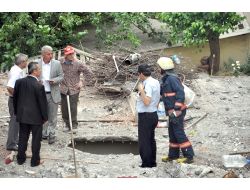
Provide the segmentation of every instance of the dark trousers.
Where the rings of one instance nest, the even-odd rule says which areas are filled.
[[[70,108],[71,112],[72,126],[73,128],[77,128],[78,124],[77,119],[77,106],[79,97],[79,93],[73,95],[69,95]],[[67,102],[67,95],[63,94],[61,94],[61,108],[63,121],[65,122],[67,128],[70,128],[69,120],[69,116]]]
[[[13,98],[9,96],[8,103],[10,118],[8,133],[8,136],[6,145],[6,149],[9,150],[17,150],[18,138],[19,128],[19,124],[16,120],[16,116],[14,115]]]
[[[181,115],[173,120],[171,119],[169,119],[169,126],[168,130],[169,134],[169,140],[170,144],[169,149],[169,157],[172,158],[179,158],[180,150],[180,148],[182,152],[184,157],[191,158],[193,158],[194,154],[194,152],[192,146],[187,137],[184,130],[184,118],[186,114],[186,110],[183,110]]]
[[[26,158],[26,153],[25,153],[27,149],[30,132],[32,132],[32,151],[31,166],[35,166],[39,165],[40,161],[40,150],[41,146],[42,130],[42,125],[32,125],[28,124],[20,123],[19,138],[18,149],[18,153],[17,158],[18,164],[22,164],[25,162]]]
[[[139,150],[140,156],[142,160],[142,165],[147,166],[151,166],[156,164],[156,148],[155,133],[155,129],[157,125],[158,121],[158,116],[156,112],[152,112],[154,113],[138,113],[138,138]]]

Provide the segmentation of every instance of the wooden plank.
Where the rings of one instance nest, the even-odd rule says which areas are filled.
[[[78,122],[122,122],[129,121],[134,122],[134,119],[130,118],[131,119],[92,119],[88,120],[82,119],[78,120]]]
[[[240,155],[244,154],[242,155],[248,154],[246,155],[250,154],[250,151],[246,151],[244,152],[239,152],[229,153],[229,155],[233,155],[242,154]]]
[[[129,104],[131,110],[134,118],[133,118],[135,122],[137,120],[137,116],[136,105],[136,94],[138,93],[132,92],[131,93],[127,98],[127,100]]]
[[[88,53],[83,51],[76,48],[74,48],[76,52],[76,53],[84,55],[84,56],[89,57],[93,59],[94,59],[96,58],[92,55]]]

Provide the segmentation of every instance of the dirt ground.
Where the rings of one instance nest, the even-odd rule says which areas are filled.
[[[149,178],[221,178],[229,172],[233,173],[240,178],[250,178],[249,166],[239,169],[228,169],[223,166],[221,160],[221,156],[225,154],[241,152],[249,152],[250,136],[250,77],[245,76],[233,77],[211,77],[204,73],[200,73],[188,81],[188,85],[194,90],[196,94],[194,106],[188,110],[186,118],[191,119],[185,122],[186,133],[192,143],[195,153],[195,159],[193,164],[163,163],[160,158],[168,153],[168,133],[166,127],[162,127],[156,128],[157,155],[157,167],[153,168],[140,168],[140,158],[138,154],[134,153],[111,153],[116,150],[112,148],[103,148],[103,154],[96,154],[76,149],[76,165],[78,177],[85,178],[113,178],[126,177]],[[131,121],[132,116],[130,108],[126,99],[121,97],[102,95],[98,93],[97,89],[92,86],[87,86],[81,90],[78,111],[79,127],[74,137],[76,141],[76,148],[81,147],[81,143],[90,143],[93,141],[103,142],[112,141],[120,141],[126,144],[128,142],[137,142],[137,124]],[[0,74],[0,160],[0,178],[66,178],[75,176],[75,169],[72,149],[69,145],[71,144],[71,134],[63,132],[63,125],[59,109],[58,116],[58,124],[56,132],[57,140],[55,144],[49,146],[47,141],[42,141],[41,154],[44,164],[34,168],[30,167],[30,146],[27,152],[28,158],[25,164],[19,166],[15,160],[7,166],[4,162],[4,158],[9,153],[5,150],[8,128],[8,109],[7,102],[8,98],[5,94],[6,90],[7,74]],[[192,125],[204,115],[207,115],[195,125]],[[121,145],[120,151],[124,151]],[[122,120],[120,123],[116,120]],[[246,153],[245,156],[250,156]]]

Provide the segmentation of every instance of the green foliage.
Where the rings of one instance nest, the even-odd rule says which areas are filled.
[[[136,48],[141,42],[132,29],[137,28],[152,37],[158,33],[152,28],[148,18],[153,17],[155,13],[77,13],[24,13],[0,13],[0,50],[3,56],[0,57],[1,68],[8,68],[12,65],[14,56],[15,54],[20,52],[28,54],[29,56],[33,56],[39,54],[40,48],[44,45],[49,45],[56,49],[60,49],[67,44],[76,43],[86,35],[88,31],[84,28],[91,25],[95,27],[95,31],[100,43],[106,45],[114,45],[117,41],[121,42],[124,40],[129,40]]]
[[[232,73],[233,69],[232,64],[235,63],[235,60],[231,58],[229,58],[227,62],[224,62],[223,69],[225,73]]]
[[[13,63],[14,55],[20,52],[28,54],[29,56],[33,56],[39,54],[40,48],[44,45],[49,45],[55,48],[60,48],[64,45],[68,43],[72,43],[78,40],[83,37],[86,33],[86,31],[76,31],[79,25],[80,25],[85,21],[82,17],[75,13],[24,13],[0,13],[0,51],[2,52],[3,56],[0,57],[0,61],[2,69],[6,69],[10,67]]]
[[[157,13],[156,17],[167,24],[167,27],[171,29],[171,36],[174,43],[182,42],[185,46],[192,45],[201,45],[205,43],[211,36],[220,36],[218,35],[228,32],[230,29],[234,31],[237,25],[244,17],[232,12],[189,12],[187,13]]]
[[[215,55],[215,59],[213,69],[213,75],[219,71],[220,59],[220,51],[219,38],[220,34],[223,34],[229,32],[229,30],[236,30],[237,25],[245,18],[236,13],[230,12],[189,12],[187,13],[158,13],[157,18],[166,23],[168,28],[170,28],[172,41],[175,43],[181,43],[185,46],[196,45],[200,47],[206,43],[204,42],[209,42],[210,51],[210,55]]]
[[[122,42],[123,40],[127,40],[131,42],[134,47],[136,47],[140,45],[140,41],[138,37],[136,35],[134,31],[135,28],[137,28],[143,32],[143,33],[147,33],[150,37],[157,35],[157,34],[151,25],[148,18],[152,17],[152,12],[151,14],[145,13],[128,13],[124,12],[120,13],[112,12],[114,13],[92,13],[89,15],[89,19],[91,22],[96,28],[96,34],[99,40],[99,43],[102,44],[110,46],[119,41]]]
[[[234,27],[244,18],[234,13],[207,13],[203,12],[199,13],[142,13],[138,12],[134,13],[119,12],[105,13],[54,13],[29,13],[21,12],[19,13],[0,13],[0,50],[2,54],[0,61],[2,68],[9,68],[13,62],[14,54],[21,52],[33,56],[39,54],[40,48],[46,44],[51,46],[55,49],[59,49],[68,44],[75,43],[86,35],[88,31],[84,28],[91,25],[95,27],[95,32],[100,44],[108,46],[114,45],[118,42],[121,43],[125,40],[129,41],[136,47],[140,45],[140,40],[134,31],[138,29],[145,33],[150,37],[166,40],[169,37],[164,38],[165,33],[157,32],[151,25],[149,18],[155,18],[167,24],[166,34],[171,33],[172,42],[180,42],[185,45],[189,45],[193,44],[200,45],[204,44],[209,38],[218,36],[226,32],[230,29],[234,30]]]
[[[240,65],[239,61],[236,61],[236,62],[232,64],[233,71],[233,75],[237,77],[240,75]]]
[[[224,75],[233,75],[237,77],[240,75],[242,65],[240,65],[240,62],[231,58],[230,59],[229,57],[228,62],[224,62]]]
[[[245,63],[240,65],[238,61],[233,59],[231,58],[228,59],[228,62],[224,62],[224,65],[223,70],[225,75],[230,75],[239,76],[240,73],[243,73],[247,75],[250,75],[250,55],[248,55]],[[238,65],[237,63],[238,62]]]
[[[246,63],[241,65],[240,71],[244,73],[245,74],[250,75],[250,55],[248,55],[247,58]]]

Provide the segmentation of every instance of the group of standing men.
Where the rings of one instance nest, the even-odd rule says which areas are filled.
[[[41,58],[35,62],[30,62],[28,65],[28,76],[23,79],[23,69],[27,66],[28,56],[24,54],[18,54],[16,57],[15,64],[11,69],[9,73],[9,78],[7,88],[9,95],[8,105],[11,118],[10,121],[6,149],[10,151],[18,151],[17,158],[18,164],[23,164],[26,159],[26,155],[27,145],[30,133],[32,131],[32,151],[31,166],[36,166],[42,163],[40,159],[40,155],[41,139],[48,140],[48,144],[54,144],[56,139],[55,129],[57,125],[57,114],[59,102],[61,103],[62,115],[67,131],[70,131],[68,109],[66,102],[66,95],[69,95],[69,99],[71,104],[71,110],[73,129],[77,128],[77,105],[80,89],[84,83],[80,79],[80,74],[84,73],[88,80],[94,75],[87,66],[79,61],[76,57],[74,48],[71,46],[64,47],[64,57],[59,61],[53,59],[53,48],[47,45],[42,47],[41,52]]]
[[[76,58],[74,49],[71,45],[64,48],[64,57],[58,61],[53,59],[53,48],[47,45],[42,47],[41,52],[42,58],[35,62],[30,62],[28,66],[28,76],[23,79],[23,69],[27,66],[28,56],[24,54],[17,54],[15,64],[10,70],[7,88],[9,95],[8,103],[10,116],[9,130],[6,148],[11,151],[18,151],[17,158],[18,164],[23,164],[26,160],[26,151],[30,132],[32,132],[32,151],[31,166],[37,166],[41,164],[40,155],[41,139],[48,139],[48,144],[53,144],[56,139],[55,129],[57,124],[57,114],[59,102],[61,103],[62,117],[66,126],[65,131],[70,131],[69,112],[67,105],[67,94],[69,97],[71,110],[72,124],[72,128],[76,129],[78,125],[77,120],[77,104],[79,97],[80,89],[83,85],[83,81],[80,80],[80,74],[83,72],[87,80],[92,78],[93,74],[86,65],[82,63]],[[179,78],[174,72],[174,65],[172,60],[167,57],[162,57],[157,61],[162,77],[161,83],[152,77],[150,67],[146,64],[139,65],[138,70],[139,78],[142,82],[138,84],[138,96],[136,106],[138,114],[138,133],[139,151],[142,162],[141,167],[156,167],[156,150],[155,131],[158,121],[157,109],[161,98],[164,103],[166,113],[169,117],[169,149],[168,156],[161,159],[165,162],[175,160],[184,163],[192,163],[194,154],[192,146],[185,133],[183,124],[186,111],[184,88]],[[180,159],[180,149],[184,157]]]
[[[174,64],[171,58],[165,57],[160,57],[157,62],[162,76],[161,83],[157,80],[151,77],[151,70],[148,64],[139,65],[138,70],[138,74],[141,81],[138,85],[138,95],[136,107],[138,114],[138,132],[139,152],[142,162],[141,167],[148,167],[152,168],[157,166],[156,159],[156,151],[155,130],[158,122],[157,107],[161,99],[164,104],[166,113],[169,117],[169,125],[168,129],[169,135],[169,149],[168,156],[161,159],[165,162],[176,160],[180,163],[192,163],[193,161],[194,152],[192,146],[185,133],[184,128],[184,118],[186,113],[185,96],[184,88],[180,80],[174,71]],[[180,149],[182,152],[184,158],[180,158]]]

